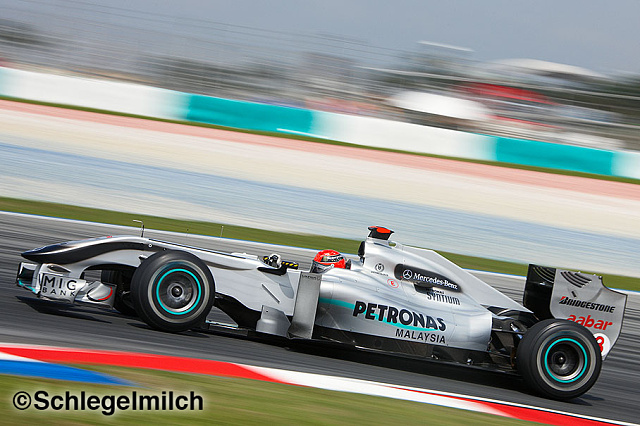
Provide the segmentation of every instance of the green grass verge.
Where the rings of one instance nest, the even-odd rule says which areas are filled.
[[[278,232],[209,222],[182,220],[74,206],[54,203],[0,197],[0,210],[71,219],[128,226],[135,226],[134,220],[143,220],[146,228],[178,232],[214,236],[219,236],[224,225],[223,237],[314,249],[320,250],[330,248],[347,253],[356,253],[360,241],[322,236]],[[440,251],[438,252],[463,268],[525,276],[527,272],[527,265]],[[615,288],[640,291],[640,279],[631,277],[608,275],[604,279],[607,286]]]
[[[608,176],[572,171],[508,163],[468,159],[453,157],[422,153],[418,153],[377,147],[372,147],[314,137],[274,132],[258,131],[220,126],[206,123],[166,119],[122,113],[113,111],[82,107],[71,105],[59,104],[1,96],[0,99],[17,102],[61,108],[119,116],[143,119],[224,130],[252,134],[282,138],[308,141],[313,142],[375,150],[389,152],[402,153],[421,156],[453,160],[479,164],[483,164],[516,169],[534,171],[545,173],[588,178],[593,179],[612,181],[635,184],[640,184],[640,180],[631,178]]]
[[[506,425],[525,424],[521,421],[456,409],[400,400],[248,380],[125,368],[100,366],[90,368],[135,382],[139,387],[102,386],[69,382],[0,375],[0,424],[47,424],[58,425],[81,424],[137,424],[141,423],[158,425],[199,424],[244,425],[255,424],[289,425],[398,424],[417,424],[458,425],[463,424],[486,425]],[[53,410],[39,411],[32,407],[22,411],[13,407],[13,397],[17,392],[24,391],[32,395],[41,390],[46,391],[50,396],[69,394],[79,396],[82,391],[87,395],[96,395],[101,398],[108,395],[118,396],[123,395],[130,396],[134,389],[138,394],[162,396],[162,392],[174,391],[174,395],[189,395],[191,391],[203,398],[203,411],[118,411],[109,417],[100,411],[75,411]]]

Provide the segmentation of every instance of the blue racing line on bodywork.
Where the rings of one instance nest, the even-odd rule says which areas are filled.
[[[9,360],[0,360],[0,374],[13,375],[27,377],[33,377],[86,383],[107,385],[130,386],[136,386],[135,383],[129,381],[105,374],[62,365],[35,361]]]
[[[392,326],[398,328],[415,331],[426,331],[435,330],[434,328],[420,327],[415,326],[407,325],[397,322],[391,322],[388,318],[384,318],[380,319],[379,313],[374,313],[374,318],[378,321]],[[352,312],[353,312],[356,306],[355,304],[344,301],[333,299],[323,298],[319,298],[319,303],[327,304],[341,307],[346,308]]]

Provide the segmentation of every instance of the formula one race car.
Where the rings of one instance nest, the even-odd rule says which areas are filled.
[[[214,305],[223,311],[241,327],[257,333],[295,339],[329,340],[367,349],[518,373],[535,392],[554,399],[572,399],[588,391],[598,378],[602,362],[619,337],[627,296],[606,288],[599,276],[533,265],[529,266],[524,293],[524,307],[433,251],[401,245],[388,240],[393,231],[380,227],[370,227],[368,237],[360,245],[357,258],[348,261],[339,252],[320,251],[309,271],[300,270],[297,263],[284,261],[277,254],[261,258],[243,253],[228,253],[202,249],[136,236],[105,237],[51,245],[22,253],[23,257],[34,263],[20,263],[16,283],[41,298],[72,303],[86,303],[116,309],[125,314],[136,314],[150,326],[159,330],[178,332],[205,325],[206,317]],[[101,270],[99,281],[86,280],[85,271]]]

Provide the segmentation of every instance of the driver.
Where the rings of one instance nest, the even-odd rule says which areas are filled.
[[[310,272],[315,273],[321,273],[326,271],[332,268],[338,268],[347,269],[347,261],[343,255],[337,251],[329,249],[320,251],[316,254],[313,260]]]

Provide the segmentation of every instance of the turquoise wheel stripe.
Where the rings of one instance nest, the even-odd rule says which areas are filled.
[[[339,300],[323,298],[319,298],[319,302],[325,304],[329,304],[341,307],[350,309],[352,312],[355,308],[355,304]],[[393,323],[386,320],[381,320],[386,324],[392,325],[395,327],[406,329],[408,330],[421,331],[438,330],[431,328],[423,328],[406,325],[404,325],[401,323]],[[376,315],[376,319],[380,321],[379,316],[380,315]]]
[[[201,296],[202,290],[200,282],[196,276],[191,272],[187,270],[183,269],[171,269],[162,275],[156,286],[156,294],[157,300],[161,307],[166,311],[174,315],[183,315],[188,313],[195,308],[198,304]],[[195,303],[187,310],[183,312],[179,312],[170,311],[162,302],[160,298],[159,292],[159,288],[160,284],[167,275],[174,272],[184,272],[192,276],[198,286],[198,295]]]
[[[565,383],[570,383],[575,381],[579,379],[584,373],[586,369],[588,362],[587,353],[582,344],[577,341],[573,339],[567,338],[563,338],[556,341],[551,345],[550,345],[545,354],[544,361],[545,359],[545,367],[548,373],[554,380]],[[584,365],[582,370],[579,375],[572,379],[567,380],[563,380],[558,378],[550,371],[548,366],[547,359],[550,349],[558,343],[563,341],[568,341],[572,342],[578,346],[582,350],[584,357]]]

